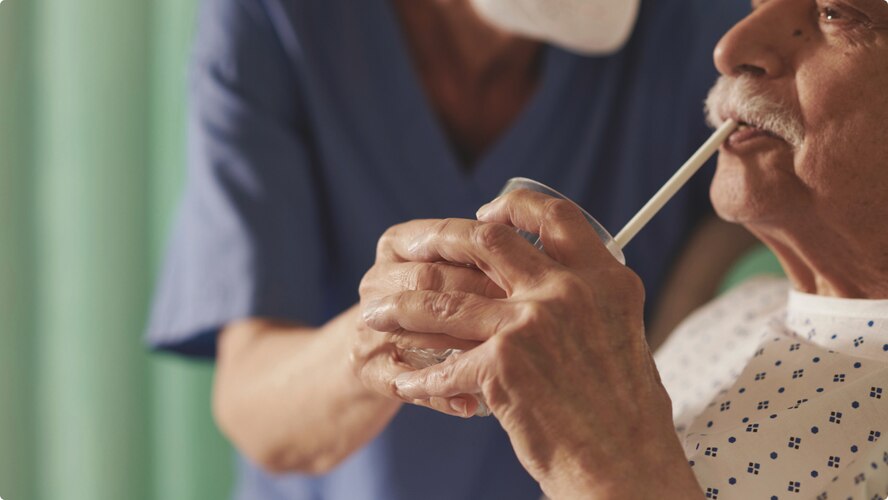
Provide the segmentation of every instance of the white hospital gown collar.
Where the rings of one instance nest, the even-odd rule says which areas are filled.
[[[690,317],[655,356],[664,384],[672,397],[677,428],[690,463],[707,498],[718,499],[852,498],[869,500],[883,497],[888,490],[888,322],[888,301],[866,301],[818,297],[791,291],[786,280],[756,279],[734,289]]]
[[[798,313],[809,313],[817,315],[840,315],[845,317],[876,318],[884,319],[888,318],[888,300],[874,300],[831,297],[804,293],[790,288],[787,310]]]
[[[786,326],[797,335],[813,343],[834,351],[888,363],[888,330],[885,326],[888,321],[888,300],[873,300],[830,297],[809,294],[790,289],[787,304]],[[847,330],[848,325],[853,325],[852,330]]]

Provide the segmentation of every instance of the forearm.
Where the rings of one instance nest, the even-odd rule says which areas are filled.
[[[219,426],[240,451],[268,470],[319,473],[328,470],[379,433],[397,411],[399,403],[366,389],[353,373],[349,360],[349,339],[357,322],[356,308],[352,308],[318,329],[254,320],[231,325],[220,334],[213,402],[214,415]]]

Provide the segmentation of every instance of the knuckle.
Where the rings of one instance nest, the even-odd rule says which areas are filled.
[[[363,298],[364,297],[370,294],[374,287],[373,286],[374,281],[373,276],[375,268],[371,268],[367,273],[365,273],[360,282],[358,288],[359,296]]]
[[[362,318],[368,330],[379,332],[387,332],[399,326],[396,312],[401,308],[404,300],[401,294],[396,294],[376,301],[362,307]]]
[[[455,224],[456,219],[450,218],[446,218],[434,222],[431,227],[431,234],[438,235],[443,235],[448,233],[453,230],[453,227]]]
[[[409,280],[409,287],[413,290],[439,290],[442,286],[444,278],[441,269],[436,264],[420,264],[415,266]]]
[[[390,250],[397,236],[399,227],[398,225],[388,228],[379,238],[376,249],[377,260],[384,258],[392,253]]]
[[[560,272],[554,282],[557,283],[556,298],[564,300],[574,300],[587,294],[589,287],[587,283],[582,278],[571,272]]]
[[[476,226],[474,233],[473,238],[476,245],[494,252],[501,250],[509,244],[516,235],[513,229],[501,224],[483,224]]]
[[[402,349],[407,347],[406,342],[405,330],[401,328],[397,328],[390,332],[387,332],[386,337],[386,342],[391,345]]]
[[[543,220],[551,222],[561,222],[577,220],[584,217],[577,206],[571,202],[566,200],[553,198],[546,201],[544,205]]]
[[[430,384],[435,387],[443,387],[452,379],[453,371],[453,363],[448,363],[441,366],[441,368],[432,372],[429,378]]]
[[[393,311],[403,311],[409,304],[410,294],[403,292],[398,292],[383,300],[387,302],[386,303],[387,309]]]
[[[461,301],[458,296],[448,293],[443,293],[439,294],[435,294],[428,299],[428,307],[431,313],[440,318],[445,319],[455,316],[460,310]]]
[[[530,301],[523,304],[520,310],[516,324],[520,330],[532,329],[546,323],[550,315],[547,307],[542,303],[535,301]]]

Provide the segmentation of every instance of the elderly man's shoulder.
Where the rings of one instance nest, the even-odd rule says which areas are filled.
[[[659,364],[663,363],[670,364],[676,360],[686,361],[691,352],[721,351],[727,346],[741,350],[748,350],[764,327],[775,320],[782,321],[785,316],[790,287],[787,279],[769,275],[761,275],[749,279],[725,292],[691,314],[675,329],[667,340],[658,350],[655,356]]]
[[[686,363],[691,353],[697,353],[698,357],[707,352],[712,353],[722,352],[727,348],[736,354],[753,348],[761,332],[773,321],[784,321],[790,288],[789,282],[784,278],[766,275],[751,278],[732,288],[695,311],[679,325],[656,354],[657,364],[672,364],[677,361],[679,366]]]
[[[785,321],[790,285],[786,279],[769,276],[760,276],[748,280],[724,293],[696,311],[680,324],[655,354],[655,360],[663,383],[673,401],[673,411],[677,423],[687,424],[724,388],[730,385],[743,370],[758,347],[763,335]]]

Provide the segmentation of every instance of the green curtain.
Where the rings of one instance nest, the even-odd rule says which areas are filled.
[[[732,270],[726,276],[720,288],[721,293],[733,287],[754,276],[765,275],[780,277],[786,276],[775,255],[766,246],[760,245],[744,255],[734,266]]]
[[[7,499],[216,499],[230,496],[233,452],[214,427],[210,414],[211,366],[149,353],[141,340],[154,278],[184,175],[184,109],[188,48],[193,30],[196,0],[7,0],[0,2],[0,497]]]

